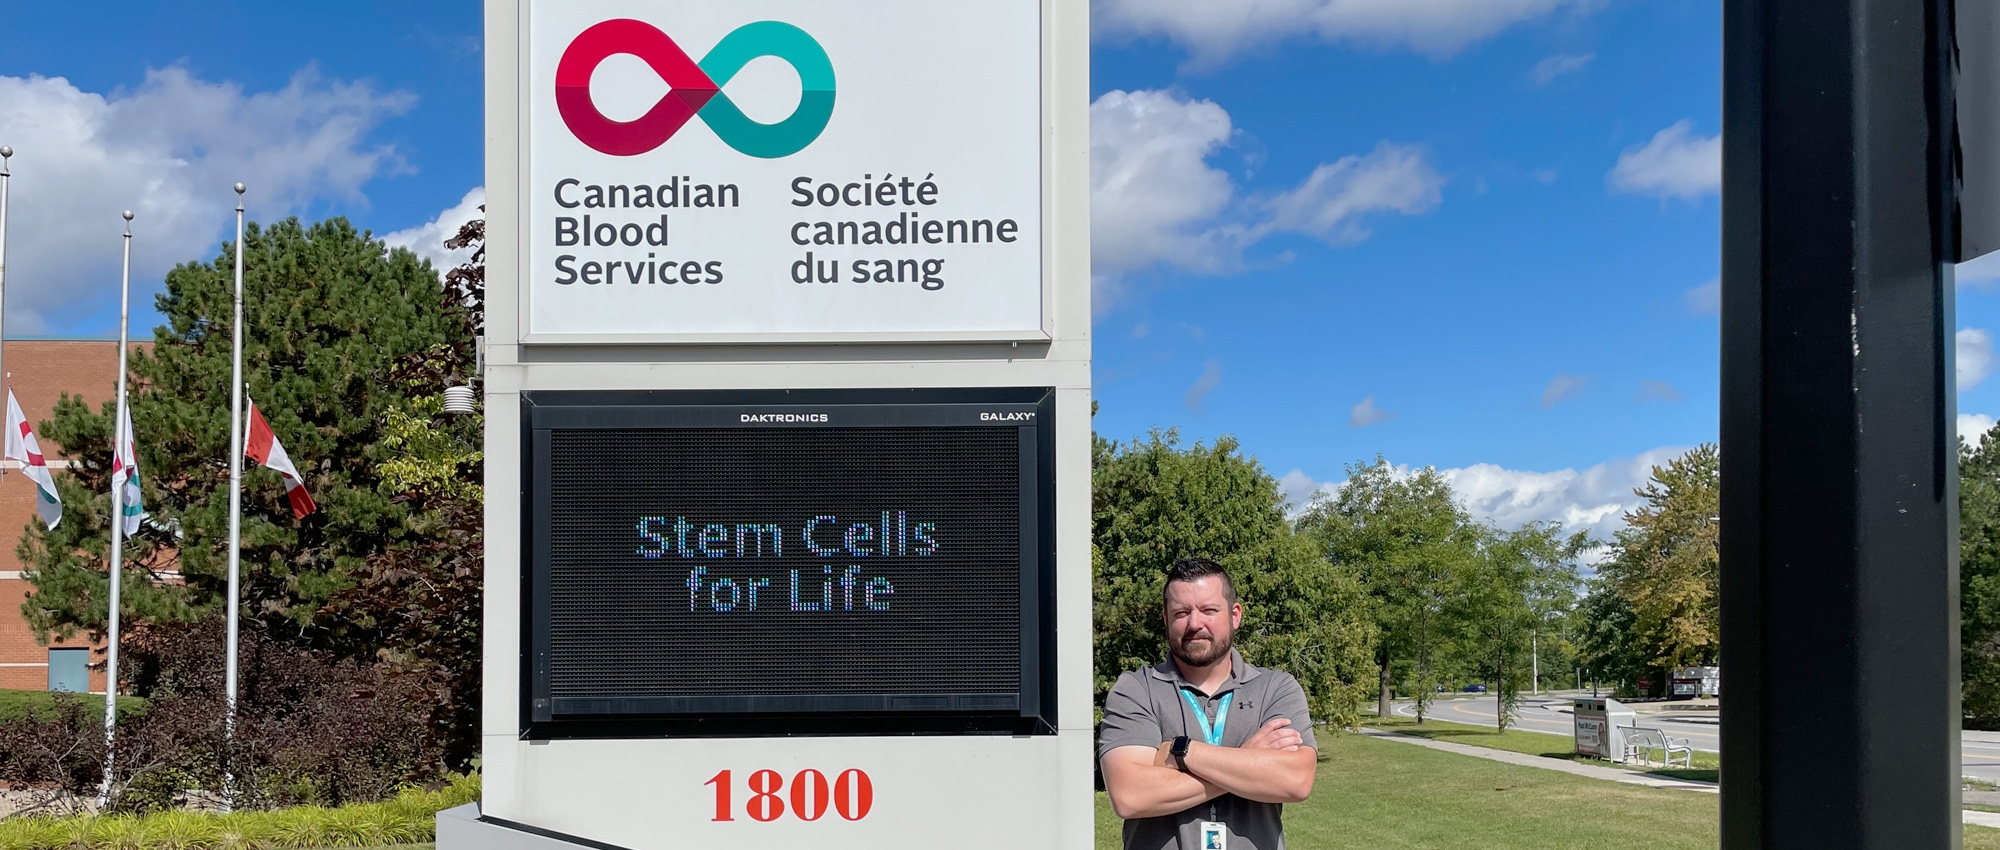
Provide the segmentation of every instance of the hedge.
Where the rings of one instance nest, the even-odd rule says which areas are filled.
[[[12,719],[24,716],[31,711],[53,714],[55,693],[47,691],[9,690],[0,689],[0,720]],[[146,709],[148,702],[143,697],[121,696],[117,698],[119,722],[123,723],[129,717]],[[78,694],[73,695],[92,706],[101,723],[103,699],[101,695]]]
[[[0,820],[0,850],[290,850],[294,848],[368,847],[433,841],[437,812],[479,799],[479,776],[454,775],[449,784],[439,790],[406,789],[392,800],[332,808],[304,806],[268,811],[249,811],[226,814],[174,811],[138,816],[17,817]]]

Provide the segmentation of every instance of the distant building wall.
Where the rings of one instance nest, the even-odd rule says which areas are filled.
[[[39,642],[22,613],[34,586],[21,577],[24,566],[18,557],[18,546],[34,515],[34,486],[10,461],[0,479],[0,689],[42,690],[47,688],[49,649],[87,647],[91,649],[90,689],[101,694],[104,688],[104,645],[80,634],[68,641]],[[58,478],[66,474],[65,448],[40,435],[40,423],[50,418],[56,402],[64,392],[80,397],[94,407],[114,396],[117,371],[117,343],[107,340],[8,341],[0,351],[0,367],[30,423],[36,427],[44,453]],[[150,343],[134,343],[134,350],[150,347]],[[0,413],[4,413],[4,394],[0,394]]]

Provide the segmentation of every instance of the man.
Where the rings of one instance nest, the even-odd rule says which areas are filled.
[[[1104,780],[1115,811],[1124,821],[1125,850],[1283,850],[1282,803],[1303,801],[1312,790],[1318,753],[1303,689],[1291,674],[1249,665],[1233,647],[1233,636],[1244,615],[1229,577],[1219,564],[1200,557],[1176,561],[1169,570],[1162,603],[1171,657],[1157,665],[1121,675],[1106,700],[1099,750]]]

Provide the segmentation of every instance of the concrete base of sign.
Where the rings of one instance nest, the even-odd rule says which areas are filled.
[[[582,839],[566,838],[542,831],[532,831],[482,820],[478,803],[473,803],[438,812],[436,823],[436,846],[442,850],[623,850],[609,845]]]

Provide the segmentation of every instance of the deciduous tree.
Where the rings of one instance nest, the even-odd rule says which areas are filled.
[[[1096,690],[1099,703],[1120,672],[1158,663],[1165,655],[1162,597],[1165,569],[1176,559],[1188,556],[1210,557],[1229,569],[1247,613],[1237,644],[1250,662],[1275,667],[1295,675],[1306,690],[1314,715],[1346,726],[1357,722],[1357,706],[1370,670],[1369,652],[1375,641],[1362,588],[1347,569],[1320,559],[1312,542],[1292,532],[1276,481],[1225,436],[1211,446],[1182,447],[1175,431],[1157,432],[1126,445],[1096,438],[1093,451],[1093,593]]]

